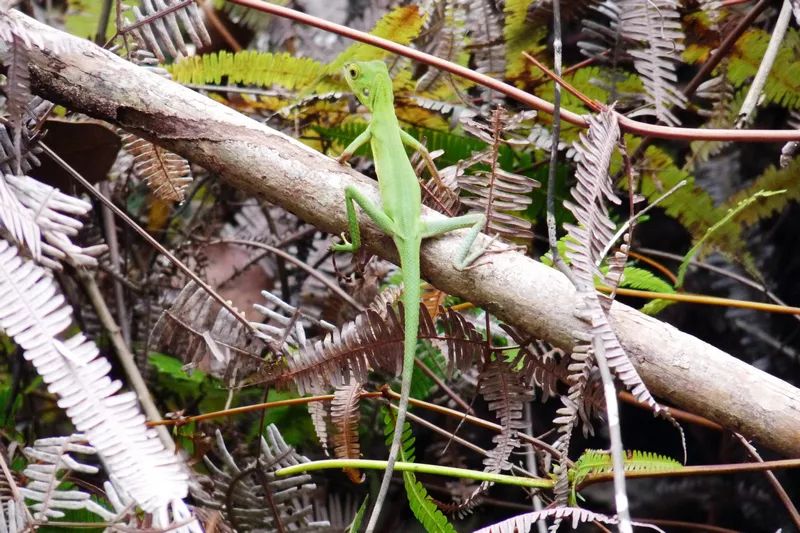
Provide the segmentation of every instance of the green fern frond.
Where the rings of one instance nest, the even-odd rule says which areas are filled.
[[[764,198],[736,216],[735,221],[746,226],[750,226],[783,210],[789,201],[800,201],[800,187],[797,182],[797,178],[800,174],[800,158],[794,158],[786,168],[778,168],[774,166],[770,166],[745,189],[737,193],[726,202],[726,206],[733,207],[744,199],[752,197],[760,190],[776,190],[785,189],[786,194],[772,196]]]
[[[388,39],[400,44],[407,45],[418,35],[422,27],[424,19],[418,7],[414,5],[409,5],[394,9],[380,19],[370,33],[371,35]],[[334,59],[328,66],[327,73],[336,75],[345,64],[354,61],[365,61],[385,58],[388,53],[385,50],[361,43],[357,43],[347,48]]]
[[[250,50],[233,53],[225,51],[186,58],[166,67],[177,82],[188,84],[220,84],[224,81],[229,84],[240,84],[259,87],[281,86],[291,90],[298,88],[305,89],[315,84],[316,80],[323,74],[325,66],[309,58],[296,57],[286,53],[275,54]],[[331,88],[317,86],[316,90],[323,91]]]
[[[369,500],[369,495],[367,495],[358,510],[352,521],[348,527],[347,530],[348,533],[359,533],[361,529],[361,524],[365,515],[367,508]]]
[[[411,472],[404,471],[403,476],[405,489],[411,510],[417,519],[429,533],[456,533],[455,529],[432,500],[424,487]],[[399,460],[405,462],[413,462],[415,453],[414,446],[415,442],[410,425],[406,422],[403,428],[403,437],[399,453]],[[389,411],[384,410],[384,429],[387,446],[391,445],[394,429],[395,419]]]
[[[675,290],[669,283],[645,269],[633,266],[626,266],[624,269],[622,282],[620,284],[621,287],[663,293],[674,294]]]
[[[586,449],[568,473],[571,488],[569,505],[576,506],[576,487],[582,483],[588,475],[612,472],[613,468],[612,459],[609,451]],[[646,451],[626,450],[623,467],[625,472],[655,472],[680,469],[684,466],[678,461],[669,457]]]
[[[676,286],[678,287],[682,286],[689,263],[703,245],[715,235],[715,233],[726,227],[739,213],[746,211],[748,207],[760,198],[768,198],[784,194],[786,190],[772,191],[765,191],[759,190],[751,196],[743,199],[737,203],[734,207],[730,208],[722,218],[710,228],[706,232],[685,255],[678,270]]]
[[[506,44],[506,76],[511,79],[518,78],[533,67],[530,62],[520,53],[524,51],[534,55],[546,47],[544,40],[548,34],[548,29],[546,25],[533,26],[528,20],[528,12],[534,0],[507,0],[504,7],[505,19],[504,33]],[[534,78],[541,78],[541,73]]]
[[[663,193],[676,185],[682,180],[687,180],[688,184],[678,189],[659,204],[665,211],[667,215],[676,219],[690,232],[694,239],[699,239],[724,216],[725,211],[715,205],[710,195],[695,183],[694,178],[685,171],[676,167],[671,157],[658,147],[650,146],[646,151],[642,161],[637,167],[641,174],[641,192],[651,203],[659,198]],[[713,244],[722,251],[732,257],[741,257],[746,247],[741,236],[741,229],[735,224],[727,224],[716,232]],[[626,136],[626,143],[631,152],[635,150],[640,141],[634,137]],[[745,257],[745,262],[751,262]]]
[[[794,28],[789,28],[782,43],[764,88],[764,103],[774,103],[788,109],[795,109],[800,108],[800,63],[797,59],[800,48],[800,32]],[[771,36],[768,32],[756,29],[750,29],[737,42],[734,54],[731,55],[727,74],[734,87],[739,87],[749,82],[758,69]]]

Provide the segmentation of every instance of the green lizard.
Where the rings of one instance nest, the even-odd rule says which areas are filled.
[[[383,232],[392,237],[399,253],[404,291],[402,300],[404,308],[404,344],[400,399],[394,433],[386,469],[373,512],[367,527],[367,533],[374,530],[388,490],[401,442],[402,430],[406,415],[413,372],[419,322],[420,278],[420,246],[423,239],[462,228],[472,227],[454,259],[454,266],[462,271],[486,250],[487,244],[470,254],[470,248],[485,224],[485,215],[473,214],[451,218],[423,219],[421,215],[421,191],[418,179],[405,151],[404,144],[420,152],[435,173],[435,168],[427,150],[415,139],[400,128],[395,112],[392,82],[385,64],[381,61],[352,62],[344,66],[344,77],[359,101],[371,111],[372,117],[366,129],[343,151],[338,162],[345,163],[359,147],[370,141],[379,185],[381,206],[377,205],[354,186],[348,185],[344,190],[351,243],[343,236],[344,244],[332,246],[333,251],[355,252],[361,245],[360,233],[355,208],[356,202]]]

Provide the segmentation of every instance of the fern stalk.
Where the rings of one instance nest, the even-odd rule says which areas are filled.
[[[552,489],[554,481],[550,479],[532,478],[490,473],[474,470],[421,463],[397,461],[394,468],[400,472],[411,472],[417,474],[427,474],[460,478],[520,487],[544,489]],[[371,470],[385,470],[388,461],[377,460],[353,459],[327,459],[295,465],[277,470],[275,474],[279,477],[288,477],[304,472],[333,469],[352,468]]]

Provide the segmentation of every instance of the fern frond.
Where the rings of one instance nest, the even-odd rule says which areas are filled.
[[[625,266],[624,273],[620,286],[640,290],[673,294],[675,290],[672,285],[648,270],[642,268],[631,266]]]
[[[362,390],[362,385],[358,382],[353,382],[336,388],[331,406],[331,417],[335,430],[333,438],[335,457],[342,459],[360,459],[360,448],[358,431],[360,415],[359,410],[360,397]],[[362,473],[356,469],[345,469],[345,472],[354,483],[361,483],[364,478]]]
[[[635,168],[641,177],[641,185],[640,192],[651,202],[656,201],[665,192],[683,180],[687,180],[688,184],[678,189],[659,204],[669,216],[677,219],[692,235],[694,239],[698,239],[724,215],[724,210],[716,206],[713,199],[708,192],[696,184],[695,178],[687,172],[676,167],[672,158],[658,147],[650,146],[645,152],[643,159]],[[734,257],[741,257],[747,248],[742,238],[740,227],[733,225],[728,225],[717,233],[713,244],[720,250]],[[629,149],[634,150],[638,142],[625,139]]]
[[[506,332],[519,347],[519,351],[512,363],[525,378],[528,387],[536,386],[542,390],[541,402],[546,402],[549,398],[559,396],[557,386],[559,381],[567,382],[568,372],[566,366],[568,359],[562,350],[551,346],[543,341],[536,339],[524,339],[522,334],[515,328],[507,324],[501,324],[502,329]]]
[[[163,312],[151,333],[149,343],[154,349],[180,355],[189,368],[196,368],[221,379],[230,385],[243,379],[264,366],[264,360],[258,355],[265,346],[257,339],[252,339],[241,322],[215,300],[202,288],[193,282],[189,282],[180,293],[173,305]]]
[[[487,231],[508,239],[518,239],[526,242],[532,240],[531,222],[509,212],[524,212],[532,202],[530,194],[535,186],[539,186],[538,182],[528,177],[504,171],[499,164],[499,148],[503,140],[501,136],[512,124],[505,112],[498,108],[492,115],[491,124],[487,125],[473,120],[464,121],[465,130],[491,145],[488,149],[470,159],[471,163],[483,163],[489,167],[488,171],[480,171],[460,177],[459,182],[460,187],[474,196],[462,198],[462,203],[476,211],[487,214]]]
[[[306,404],[317,438],[326,456],[329,456],[328,442],[327,421],[328,413],[323,402],[313,401]]]
[[[479,391],[500,424],[501,432],[493,437],[494,447],[484,460],[485,470],[494,473],[509,470],[512,466],[508,459],[514,451],[520,444],[517,431],[526,429],[526,425],[523,419],[523,408],[525,403],[532,400],[533,396],[524,381],[524,375],[520,372],[515,372],[514,368],[506,361],[497,358],[489,363],[480,377]]]
[[[277,428],[271,423],[266,429],[266,437],[261,436],[260,457],[248,460],[244,467],[240,467],[228,451],[220,431],[216,431],[216,451],[221,461],[221,466],[217,466],[207,455],[203,459],[209,471],[212,489],[208,493],[202,490],[200,484],[192,487],[194,497],[204,505],[220,511],[228,522],[237,525],[237,530],[248,531],[256,530],[309,531],[323,531],[330,527],[330,522],[314,520],[311,498],[316,489],[309,474],[278,478],[273,474],[276,470],[300,463],[306,463],[310,461],[287,445]],[[265,505],[265,501],[269,501],[272,505]]]
[[[465,0],[467,12],[467,27],[473,29],[470,34],[473,51],[472,60],[477,71],[499,79],[503,78],[506,68],[507,51],[503,33],[503,26],[501,14],[496,4],[488,0]],[[487,89],[481,88],[485,100],[498,99],[499,95]]]
[[[575,507],[557,507],[540,511],[522,514],[478,530],[474,533],[514,533],[530,531],[533,526],[541,520],[556,519],[571,519],[572,529],[576,529],[580,523],[597,522],[612,525],[618,524],[617,518]],[[663,532],[660,528],[649,524],[633,523],[638,526],[646,527]]]
[[[417,519],[423,526],[427,532],[446,533],[456,533],[455,529],[428,494],[424,486],[418,481],[412,472],[403,471],[404,484],[410,508]],[[405,462],[413,462],[415,457],[414,445],[415,441],[410,426],[406,421],[403,428],[403,436],[399,453],[399,460]],[[384,418],[384,429],[387,445],[391,444],[394,431],[395,419],[390,412],[385,411]]]
[[[453,0],[445,0],[436,4],[437,9],[427,20],[423,34],[429,36],[430,41],[417,43],[421,49],[437,57],[462,65],[466,65],[469,59],[469,55],[465,48],[468,43],[465,33],[466,14],[464,3]],[[416,82],[416,93],[431,96],[438,94],[438,90],[444,90],[451,91],[453,83],[460,89],[465,88],[466,84],[453,76],[438,69],[430,67]]]
[[[176,0],[142,0],[141,9],[137,6],[133,6],[133,11],[135,22],[147,22],[131,30],[148,49],[155,54],[162,63],[166,62],[167,55],[173,58],[188,55],[186,46],[181,29],[185,30],[195,47],[200,48],[211,44],[211,39],[206,29],[197,4],[191,2],[182,7],[175,9]]]
[[[570,505],[575,505],[577,500],[575,494],[576,489],[590,474],[608,473],[613,471],[612,456],[608,451],[586,449],[575,462],[569,473],[571,488],[571,494]],[[651,452],[634,450],[626,450],[623,465],[626,472],[640,471],[655,472],[679,469],[683,467],[682,463],[669,457]]]
[[[10,118],[9,122],[13,131],[14,159],[17,163],[17,168],[13,168],[15,175],[22,172],[20,164],[22,160],[22,132],[27,105],[32,98],[30,89],[28,49],[23,43],[18,34],[14,33],[11,40],[8,53],[9,57],[3,59],[7,66],[7,81],[5,89],[6,99],[6,105]]]
[[[676,286],[682,286],[689,263],[706,241],[712,238],[715,233],[726,225],[740,213],[746,212],[748,207],[759,199],[780,196],[787,190],[769,191],[759,190],[752,195],[741,200],[734,206],[729,209],[726,214],[699,239],[685,255],[679,267],[677,277]]]
[[[133,393],[116,394],[123,384],[108,377],[111,366],[107,360],[99,355],[97,347],[79,333],[63,341],[58,338],[71,323],[71,311],[45,270],[18,256],[17,249],[0,240],[0,327],[22,347],[24,357],[31,362],[47,384],[50,392],[59,396],[59,406],[65,409],[78,431],[85,433],[90,443],[98,452],[109,474],[117,478],[146,512],[166,512],[166,508],[179,502],[187,493],[187,478],[176,456],[166,450],[153,429],[147,429]]]
[[[612,190],[608,170],[612,154],[616,147],[619,131],[615,115],[607,110],[598,116],[589,117],[590,127],[588,133],[581,135],[581,143],[575,146],[581,157],[576,175],[577,183],[573,190],[573,196],[578,203],[564,202],[576,217],[578,225],[566,225],[571,239],[567,241],[567,255],[570,259],[578,291],[582,297],[582,307],[578,311],[581,317],[590,324],[590,335],[581,334],[571,356],[574,362],[569,368],[573,375],[568,397],[562,399],[564,406],[557,411],[556,423],[561,434],[557,442],[562,453],[568,452],[569,438],[579,414],[579,407],[589,376],[590,369],[594,366],[593,339],[601,339],[609,367],[617,378],[641,401],[648,404],[658,413],[661,409],[649,392],[624,351],[605,314],[609,302],[607,298],[598,296],[594,289],[595,276],[604,279],[597,266],[602,259],[601,254],[606,244],[613,236],[614,226],[609,217],[606,201],[621,202]],[[617,286],[612,280],[610,286]]]
[[[33,447],[25,447],[24,454],[29,462],[23,473],[28,479],[28,484],[19,491],[27,498],[35,502],[31,507],[35,512],[34,518],[45,521],[49,518],[64,518],[64,510],[84,509],[99,516],[106,521],[113,521],[117,515],[91,499],[91,495],[78,489],[58,488],[70,472],[77,472],[92,475],[100,470],[96,467],[78,462],[70,453],[77,453],[85,455],[93,455],[97,452],[94,447],[86,444],[86,436],[78,434],[67,437],[59,437],[36,440]]]
[[[800,107],[800,64],[797,60],[797,51],[800,47],[800,31],[789,27],[776,57],[763,91],[764,104],[773,103],[788,109],[795,109]],[[770,33],[756,28],[752,28],[743,34],[737,41],[735,48],[735,53],[731,54],[729,66],[726,73],[728,78],[735,88],[740,88],[756,74],[770,39]]]
[[[41,240],[40,229],[33,219],[33,213],[19,202],[16,196],[7,185],[4,177],[0,177],[0,223],[10,238],[16,243],[26,248],[34,260],[39,260],[41,256]]]
[[[535,24],[530,13],[535,10],[541,2],[537,2],[530,0],[511,0],[504,3],[504,27],[503,32],[506,44],[506,77],[512,79],[519,78],[531,70],[527,59],[522,55],[523,51],[534,54],[544,48],[542,41],[547,37],[549,24]]]
[[[653,108],[634,112],[630,116],[654,115],[661,121],[671,125],[679,125],[680,121],[671,111],[672,106],[683,108],[686,103],[686,96],[674,85],[677,81],[676,66],[681,60],[680,53],[684,48],[683,37],[677,0],[620,0],[620,30],[623,37],[638,42],[641,48],[628,51],[634,59],[634,67],[643,80],[648,102]]]
[[[55,260],[65,260],[78,267],[95,267],[98,263],[97,258],[107,250],[106,245],[97,245],[86,247],[81,247],[73,243],[71,239],[83,228],[83,224],[76,217],[85,215],[91,210],[91,204],[87,202],[62,193],[56,189],[27,176],[4,175],[3,179],[7,187],[28,210],[39,229],[43,238],[41,245],[42,254],[41,261],[47,267],[60,270],[62,266]]]
[[[190,167],[187,160],[152,143],[133,134],[125,133],[122,138],[124,149],[134,157],[133,167],[135,175],[146,183],[156,197],[167,202],[183,202],[185,195],[185,191],[193,180]]]
[[[38,97],[33,97],[27,104],[27,111],[22,124],[20,146],[22,160],[16,160],[16,149],[14,143],[15,132],[11,127],[9,122],[0,122],[0,174],[16,174],[16,169],[19,167],[23,173],[28,173],[31,169],[39,166],[40,162],[37,156],[42,150],[37,141],[41,122],[43,117],[53,105]]]
[[[738,225],[751,226],[782,211],[790,201],[800,202],[800,189],[797,185],[797,177],[800,173],[800,158],[795,157],[785,167],[781,168],[770,166],[747,187],[738,192],[725,202],[724,207],[732,208],[747,198],[752,198],[761,190],[784,190],[785,194],[763,197],[757,202],[753,203],[735,216],[734,223]]]
[[[177,82],[185,84],[221,84],[234,85],[239,84],[256,87],[267,87],[280,86],[290,90],[311,88],[314,83],[325,71],[325,66],[310,58],[298,57],[285,53],[271,53],[252,50],[245,50],[234,53],[222,50],[218,52],[185,58],[167,67],[169,71]],[[319,86],[314,90],[323,90]]]
[[[302,394],[348,383],[353,379],[363,382],[367,380],[370,369],[378,369],[397,374],[400,370],[402,360],[403,338],[402,316],[387,306],[385,317],[371,308],[357,316],[355,321],[346,323],[339,331],[334,331],[321,340],[304,345],[297,355],[287,359],[287,369],[272,373],[269,379],[281,385],[292,379]],[[483,349],[483,341],[479,333],[454,312],[450,311],[444,316],[445,337],[453,366],[458,369],[467,361],[471,362]],[[441,339],[427,310],[421,305],[418,338],[432,340]]]
[[[407,45],[417,36],[422,28],[424,19],[420,10],[416,5],[409,5],[396,8],[383,16],[369,33],[374,36],[389,39],[397,43]],[[364,61],[382,59],[388,54],[385,50],[361,43],[357,43],[349,47],[339,54],[327,67],[327,72],[331,74],[337,74],[345,64],[354,61]]]

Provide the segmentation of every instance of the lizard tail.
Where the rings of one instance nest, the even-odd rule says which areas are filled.
[[[401,379],[401,395],[399,403],[393,437],[386,469],[366,531],[370,533],[374,530],[390,485],[395,463],[399,454],[410,393],[418,335],[419,319],[420,285],[419,240],[415,246],[404,246],[398,249],[406,249],[405,253],[401,254],[401,265],[404,288],[402,300],[404,311],[404,332],[403,359]]]

